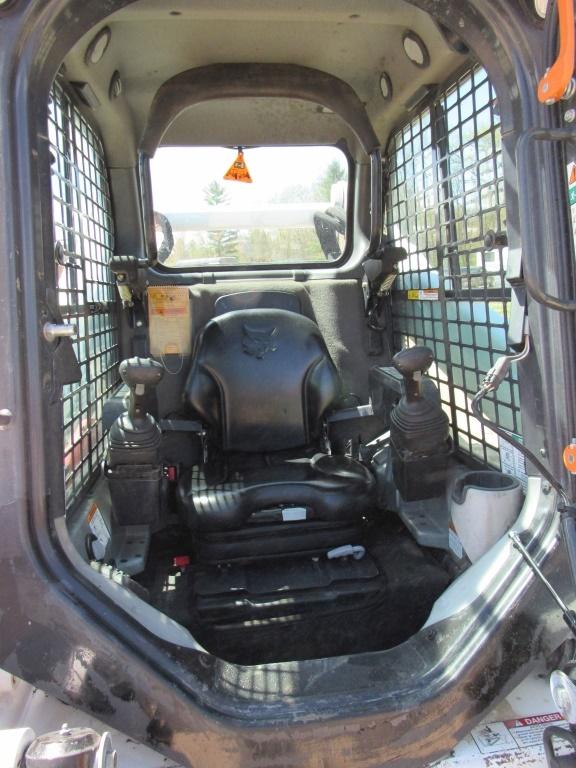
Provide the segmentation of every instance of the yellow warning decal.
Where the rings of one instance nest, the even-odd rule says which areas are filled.
[[[224,180],[237,181],[247,183],[252,183],[252,179],[245,162],[243,152],[239,147],[237,157],[224,176]]]
[[[407,290],[407,298],[410,300],[429,300],[431,301],[438,300],[439,294],[438,289],[417,289],[413,290]]]
[[[191,326],[189,292],[186,286],[152,286],[147,289],[148,302],[150,337],[150,351],[153,356],[160,356],[174,354],[189,354],[191,347]]]

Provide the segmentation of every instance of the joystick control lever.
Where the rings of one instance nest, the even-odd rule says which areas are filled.
[[[404,349],[399,352],[392,358],[392,362],[397,371],[403,376],[404,380],[406,398],[410,403],[421,397],[422,393],[421,389],[422,375],[427,372],[434,360],[433,352],[428,347],[422,346],[416,346],[410,348]]]
[[[147,413],[145,406],[147,392],[156,387],[163,377],[164,369],[161,364],[149,358],[132,357],[121,362],[118,370],[123,381],[130,389],[130,395],[128,412],[130,420],[135,429],[145,426]]]
[[[392,449],[392,472],[395,485],[404,503],[443,496],[445,490],[448,457],[451,451],[450,431],[448,417],[444,412],[439,398],[429,396],[430,381],[423,378],[434,360],[433,351],[424,346],[415,346],[398,352],[392,359],[393,365],[402,376],[404,393],[390,415],[390,438]]]
[[[157,525],[162,508],[162,493],[163,473],[161,447],[162,433],[152,414],[147,411],[147,395],[160,381],[164,374],[164,368],[160,363],[148,358],[132,357],[121,362],[119,368],[120,377],[130,390],[128,410],[119,415],[111,427],[108,436],[108,449],[105,467],[112,504],[112,513],[116,524],[120,526],[142,525],[148,527]]]

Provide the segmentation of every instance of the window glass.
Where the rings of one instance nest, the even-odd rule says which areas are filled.
[[[269,264],[295,264],[333,261],[343,254],[346,243],[346,215],[348,167],[345,155],[338,148],[325,146],[283,147],[246,148],[242,154],[251,183],[225,179],[228,169],[237,163],[238,149],[216,147],[160,147],[150,163],[158,258],[166,267],[183,268]]]

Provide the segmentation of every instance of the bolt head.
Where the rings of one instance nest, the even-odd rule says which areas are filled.
[[[573,78],[571,78],[562,97],[564,101],[571,99],[574,95],[576,91],[576,80]]]
[[[13,415],[11,411],[6,408],[2,408],[4,409],[0,409],[0,430],[4,430],[8,428],[13,419]]]
[[[564,121],[568,123],[573,123],[576,118],[576,109],[571,108],[571,109],[566,110],[564,114]]]

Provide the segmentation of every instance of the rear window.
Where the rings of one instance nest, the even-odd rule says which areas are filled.
[[[239,149],[217,147],[162,147],[150,162],[158,260],[166,266],[175,268],[232,267],[241,265],[326,263],[340,258],[346,249],[346,209],[348,194],[348,164],[345,154],[336,147],[323,146],[244,148],[238,164]],[[224,179],[232,167],[232,175],[251,178],[250,182]]]

